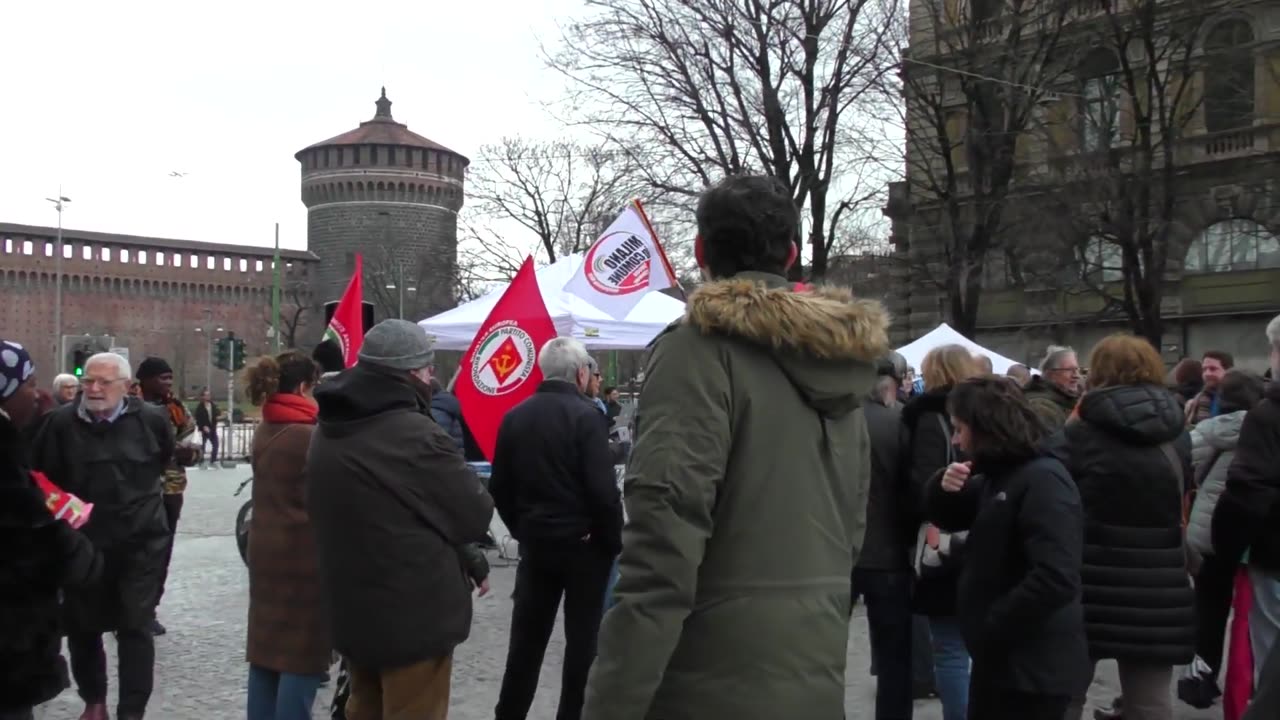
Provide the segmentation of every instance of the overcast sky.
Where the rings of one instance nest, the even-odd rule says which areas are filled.
[[[46,199],[61,189],[70,200],[63,217],[65,227],[237,244],[271,245],[274,222],[280,222],[282,247],[305,248],[306,212],[300,200],[297,150],[350,129],[373,116],[380,87],[385,84],[395,118],[417,132],[473,158],[480,146],[511,134],[556,139],[563,131],[542,106],[560,94],[561,81],[541,63],[538,43],[558,38],[557,25],[581,10],[582,0],[493,0],[473,3],[441,0],[368,0],[364,2],[237,0],[199,4],[135,0],[118,3],[80,0],[0,2],[5,62],[0,69],[0,135],[6,143],[0,166],[0,221],[53,226],[57,216]]]

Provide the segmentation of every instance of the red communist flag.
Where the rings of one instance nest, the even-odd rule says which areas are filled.
[[[492,459],[499,426],[506,412],[534,392],[542,377],[537,365],[537,355],[542,346],[556,336],[556,330],[541,296],[531,256],[522,265],[514,279],[492,309],[460,363],[460,371],[454,390],[461,405],[464,418],[477,444],[487,458]]]
[[[363,342],[364,334],[367,329],[363,325],[362,256],[356,253],[353,274],[346,289],[335,310],[325,333],[325,339],[331,339],[341,347],[346,367],[350,368],[356,364],[360,348]]]

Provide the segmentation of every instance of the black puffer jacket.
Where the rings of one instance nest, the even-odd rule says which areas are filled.
[[[1088,687],[1090,675],[1081,601],[1081,561],[1082,513],[1078,492],[1065,468],[1053,457],[978,460],[963,492],[944,492],[938,476],[928,491],[928,516],[945,530],[970,530],[967,550],[972,561],[965,564],[959,583],[959,619],[977,674],[1000,688],[1044,695],[1073,696]]]
[[[1157,385],[1131,385],[1090,390],[1081,401],[1078,419],[1072,419],[1048,445],[1070,470],[1080,490],[1085,515],[1085,545],[1082,574],[1086,624],[1091,656],[1095,659],[1119,659],[1169,665],[1186,663],[1194,657],[1195,626],[1194,597],[1185,566],[1182,521],[1182,500],[1185,484],[1191,478],[1190,442],[1179,403],[1165,387]],[[1162,446],[1170,443],[1183,467],[1176,471]]]
[[[949,453],[952,461],[963,461],[960,452],[953,448],[946,404],[951,386],[928,390],[912,399],[902,411],[902,421],[908,436],[909,458],[904,467],[914,506],[919,510],[925,506],[927,491],[936,473],[947,465]],[[933,617],[950,617],[956,614],[956,585],[960,565],[963,561],[963,536],[952,536],[951,554],[955,562],[952,572],[945,575],[925,578],[918,581],[913,603],[916,612]],[[917,514],[916,523],[923,522],[923,514]]]
[[[59,588],[82,586],[96,580],[101,571],[101,558],[89,542],[64,522],[54,519],[45,505],[42,494],[33,483],[21,434],[7,416],[0,415],[0,713],[24,709],[50,700],[68,686],[67,666],[62,656]]]

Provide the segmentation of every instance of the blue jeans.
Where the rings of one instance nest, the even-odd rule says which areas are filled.
[[[930,629],[932,640],[936,690],[943,706],[943,720],[965,720],[967,715],[970,669],[970,660],[957,617],[930,617]]]
[[[247,720],[312,720],[312,707],[324,675],[300,675],[273,671],[250,664],[247,697]]]

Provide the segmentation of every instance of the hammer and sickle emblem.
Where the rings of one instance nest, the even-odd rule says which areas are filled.
[[[495,359],[495,368],[498,372],[500,376],[505,377],[514,371],[517,364],[516,360],[508,353],[504,353]]]

